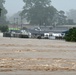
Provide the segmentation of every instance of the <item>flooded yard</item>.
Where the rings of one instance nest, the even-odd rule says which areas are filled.
[[[0,75],[76,75],[76,43],[74,42],[67,42],[63,40],[56,40],[40,39],[27,39],[13,38],[9,39],[11,38],[4,38],[0,37]]]

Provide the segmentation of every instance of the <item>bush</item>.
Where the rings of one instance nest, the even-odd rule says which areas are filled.
[[[5,25],[1,26],[0,27],[0,31],[3,32],[7,32],[9,30],[8,26],[3,26]]]
[[[69,30],[65,35],[65,40],[68,41],[76,42],[76,27],[70,29]]]

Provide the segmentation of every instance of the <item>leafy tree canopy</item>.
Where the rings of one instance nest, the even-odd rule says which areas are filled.
[[[68,41],[76,42],[76,27],[72,28],[67,32],[65,36],[65,40]]]
[[[22,17],[27,19],[27,22],[28,20],[31,24],[42,25],[48,25],[53,24],[51,23],[55,20],[54,19],[53,20],[54,16],[57,12],[56,7],[55,9],[52,5],[51,7],[51,0],[23,0],[24,4],[25,2],[25,7],[24,5],[23,10],[21,14],[20,14]]]
[[[0,25],[4,25],[8,22],[6,22],[6,17],[7,11],[4,6],[5,0],[0,0],[0,6],[1,12],[0,21]]]
[[[65,12],[63,10],[59,10],[61,11],[58,11],[58,25],[65,25],[67,22],[67,16],[65,16]]]

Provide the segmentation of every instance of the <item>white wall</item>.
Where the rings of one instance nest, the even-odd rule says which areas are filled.
[[[3,37],[3,33],[0,32],[0,37]]]

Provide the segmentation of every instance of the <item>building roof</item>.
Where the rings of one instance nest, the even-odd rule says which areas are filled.
[[[55,33],[62,33],[67,31],[71,28],[76,26],[76,25],[70,26],[72,25],[59,25],[55,27],[51,26],[42,26],[38,27],[40,26],[34,27],[33,27],[30,29],[27,30],[33,34],[37,34],[50,33],[48,32]]]
[[[39,35],[40,34],[49,33],[49,31],[37,31],[33,29],[31,29],[27,30],[33,34],[35,34]]]
[[[53,28],[49,31],[52,32],[57,33],[61,33],[69,30],[69,28],[65,27],[56,27],[54,28]]]

